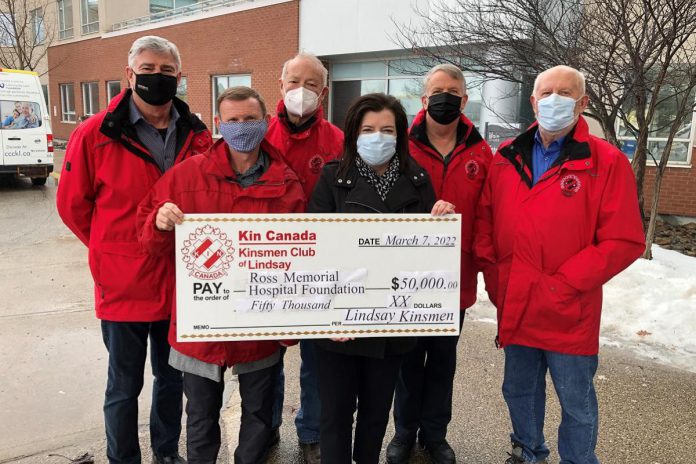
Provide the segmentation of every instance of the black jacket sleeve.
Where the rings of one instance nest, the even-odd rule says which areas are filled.
[[[332,187],[331,185],[335,176],[335,169],[333,169],[328,165],[323,168],[323,169],[321,174],[314,189],[307,208],[307,213],[332,213],[337,211]]]
[[[436,197],[433,186],[430,180],[421,188],[421,200],[426,209],[425,213],[430,213],[433,207],[436,202]]]

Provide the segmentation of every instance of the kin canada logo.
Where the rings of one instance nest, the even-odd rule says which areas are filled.
[[[580,189],[582,185],[580,179],[576,175],[570,174],[562,178],[560,184],[561,190],[564,195],[569,197],[577,193]]]
[[[315,155],[310,159],[308,164],[310,169],[313,174],[319,174],[325,163],[323,158],[321,155],[317,154],[318,155]]]
[[[181,251],[186,268],[189,272],[189,276],[204,280],[215,280],[227,275],[232,261],[234,260],[232,242],[225,233],[221,232],[219,228],[207,225],[197,228],[194,232],[190,233],[188,239],[184,241]]]
[[[474,179],[475,179],[479,172],[480,168],[478,162],[472,159],[472,160],[467,161],[465,165],[465,170],[468,178],[473,180]]]

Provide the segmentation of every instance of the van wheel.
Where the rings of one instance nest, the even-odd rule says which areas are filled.
[[[36,178],[31,178],[31,181],[34,186],[43,186],[46,184],[47,178],[45,177],[40,177]]]

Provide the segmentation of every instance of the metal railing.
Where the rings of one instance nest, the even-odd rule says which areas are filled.
[[[112,31],[118,31],[147,24],[168,20],[180,18],[203,12],[208,11],[222,7],[226,7],[251,2],[255,0],[203,0],[191,5],[185,6],[164,11],[137,18],[127,20],[116,23],[112,26]]]

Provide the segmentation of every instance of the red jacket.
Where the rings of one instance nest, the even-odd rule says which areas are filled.
[[[293,132],[288,124],[286,110],[282,99],[278,104],[275,116],[271,120],[266,138],[283,156],[284,160],[297,175],[303,187],[305,198],[310,198],[325,162],[342,157],[344,136],[341,130],[324,119],[323,109],[320,107],[314,116],[314,120],[308,127],[304,127],[298,132]]]
[[[465,310],[476,302],[477,270],[474,264],[472,249],[475,215],[481,192],[489,167],[492,156],[490,147],[466,116],[461,115],[457,134],[458,140],[454,149],[447,161],[429,144],[426,134],[426,110],[421,110],[416,116],[410,129],[410,154],[429,174],[438,200],[442,199],[455,205],[457,213],[462,213],[461,252],[460,307]]]
[[[474,251],[484,269],[486,287],[498,313],[498,339],[500,346],[515,344],[575,355],[595,355],[598,351],[603,285],[638,258],[644,250],[644,237],[637,199],[635,180],[628,160],[618,149],[605,141],[589,134],[587,123],[581,116],[574,130],[567,137],[558,160],[532,188],[530,167],[536,126],[501,147],[493,160],[478,210]]]
[[[228,147],[222,138],[214,144],[206,155],[192,158],[167,172],[142,201],[138,210],[138,232],[141,244],[150,254],[162,256],[173,277],[175,271],[174,248],[174,232],[162,232],[155,228],[155,217],[160,207],[167,202],[175,203],[184,213],[287,213],[303,212],[305,208],[305,199],[296,176],[282,160],[281,156],[271,145],[264,141],[260,147],[272,158],[270,166],[257,182],[244,189],[235,180],[235,176],[228,159]],[[178,351],[206,362],[221,365],[230,365],[262,359],[274,353],[280,347],[276,341],[214,342],[178,342],[176,338],[176,309],[174,309],[169,335],[170,345]]]
[[[135,130],[129,121],[129,103],[131,90],[127,89],[112,100],[107,110],[92,116],[74,130],[69,140],[57,192],[57,207],[62,220],[89,249],[89,264],[95,284],[95,305],[97,318],[113,321],[155,321],[168,319],[171,311],[172,288],[164,284],[172,280],[163,261],[149,256],[140,246],[136,235],[135,216],[138,204],[163,173],[146,148],[137,141]],[[175,99],[174,104],[180,116],[177,122],[177,163],[196,154],[205,152],[213,141],[205,125],[191,113],[184,102]]]

